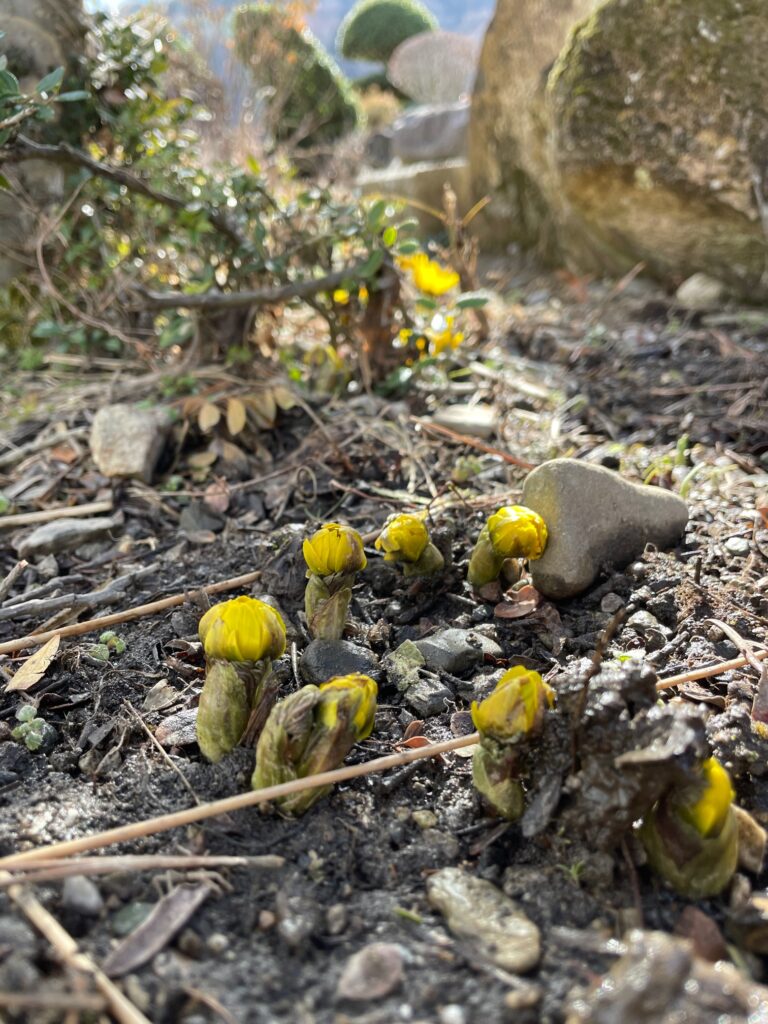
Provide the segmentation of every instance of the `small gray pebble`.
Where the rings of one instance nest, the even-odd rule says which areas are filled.
[[[64,881],[62,895],[62,906],[67,910],[84,917],[98,917],[103,908],[103,899],[97,886],[88,878],[84,876],[71,876]]]
[[[731,537],[726,540],[724,546],[726,551],[735,556],[744,557],[750,553],[750,545],[748,539],[741,537]]]
[[[600,607],[602,612],[609,614],[614,614],[619,611],[619,609],[623,607],[625,602],[618,594],[612,592],[605,594],[601,601]]]

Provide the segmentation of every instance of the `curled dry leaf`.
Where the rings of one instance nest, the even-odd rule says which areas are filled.
[[[507,594],[504,600],[494,607],[494,617],[506,619],[513,619],[525,617],[536,610],[542,600],[542,596],[532,585],[527,585]]]
[[[61,637],[57,635],[50,639],[47,643],[28,658],[21,666],[6,686],[6,691],[27,691],[40,681],[55,658],[59,648]]]
[[[209,484],[205,491],[204,500],[205,505],[213,511],[222,514],[226,512],[229,506],[230,500],[230,490],[226,480],[220,479]]]

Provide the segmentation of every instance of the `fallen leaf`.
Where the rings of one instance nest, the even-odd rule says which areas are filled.
[[[159,953],[187,922],[213,891],[208,882],[195,885],[181,884],[157,903],[147,918],[112,951],[103,963],[103,970],[110,977],[122,976],[142,966]]]
[[[542,600],[542,596],[532,585],[527,585],[507,594],[505,599],[494,608],[494,617],[506,619],[514,619],[527,616],[536,610]]]
[[[297,405],[297,401],[291,390],[283,386],[278,386],[273,389],[273,394],[275,401],[280,409],[287,411],[293,408]]]
[[[418,736],[413,736],[395,745],[399,748],[404,748],[413,749],[431,745],[433,741],[422,735],[416,735]]]
[[[200,469],[209,467],[217,460],[218,456],[217,452],[209,450],[192,453],[187,459],[187,463],[190,468]]]
[[[277,410],[277,404],[272,390],[265,390],[260,392],[249,395],[246,400],[248,405],[254,413],[257,421],[257,424],[264,429],[268,429],[274,426]]]
[[[65,443],[50,449],[49,453],[50,457],[58,461],[70,464],[78,458],[78,454],[70,445]]]
[[[764,526],[768,529],[768,490],[757,495],[756,502],[756,509],[763,521]]]
[[[420,730],[424,724],[423,720],[415,719],[409,723],[404,732],[403,736],[403,740],[407,740],[415,735],[419,735]]]
[[[24,662],[6,686],[6,691],[27,691],[40,681],[55,658],[59,648],[61,637],[57,634]]]
[[[246,407],[240,399],[235,397],[230,397],[227,402],[227,411],[226,416],[227,428],[231,436],[235,436],[243,430],[247,421],[247,414]]]
[[[221,411],[217,406],[209,402],[205,402],[201,407],[198,414],[198,424],[201,431],[208,432],[212,430],[220,420],[221,416]]]

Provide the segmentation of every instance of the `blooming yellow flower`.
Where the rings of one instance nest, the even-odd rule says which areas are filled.
[[[447,321],[448,325],[443,331],[439,332],[432,331],[428,332],[430,341],[430,353],[436,356],[447,350],[455,350],[463,342],[465,335],[461,332],[453,332],[452,325],[453,318],[449,317]]]
[[[377,684],[370,677],[360,674],[353,674],[345,676],[336,677],[320,685],[319,689],[323,695],[317,714],[318,721],[329,729],[335,728],[339,720],[340,714],[347,717],[353,727],[357,741],[366,739],[372,731],[377,703]]]
[[[702,764],[701,773],[703,787],[697,799],[693,802],[677,804],[677,809],[680,817],[695,828],[700,835],[707,838],[719,833],[729,812],[735,794],[728,773],[715,758],[711,757]]]
[[[473,722],[480,733],[501,740],[513,740],[538,728],[546,706],[553,706],[554,693],[537,672],[528,670],[521,666],[515,666],[507,671],[498,682],[493,692],[482,702],[473,701],[471,711]]]
[[[350,298],[350,294],[348,290],[344,289],[335,289],[332,296],[335,303],[341,305],[348,305]]]
[[[303,553],[310,574],[321,576],[328,576],[338,573],[353,573],[365,568],[367,560],[363,550],[363,542],[358,532],[347,526],[332,522],[324,525],[303,543]]]
[[[491,542],[496,552],[506,558],[539,559],[544,552],[548,537],[546,524],[539,514],[524,506],[504,506],[488,518],[488,528]]]
[[[440,297],[459,284],[460,278],[456,272],[442,266],[437,262],[429,259],[427,253],[419,252],[411,256],[401,257],[397,261],[400,268],[410,273],[412,281],[418,290],[428,295]]]
[[[428,531],[422,519],[418,515],[404,513],[393,517],[386,524],[375,543],[375,549],[385,551],[384,560],[388,562],[395,562],[399,561],[413,563],[417,562],[422,555],[429,541]]]
[[[285,625],[279,613],[266,603],[247,596],[241,596],[212,606],[202,617],[199,623],[199,634],[207,657],[236,662],[271,660],[280,656],[285,651],[286,639]]]

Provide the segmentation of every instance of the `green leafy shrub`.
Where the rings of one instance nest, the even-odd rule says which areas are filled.
[[[235,48],[238,59],[248,66],[255,84],[268,94],[269,125],[270,133],[276,141],[304,147],[334,140],[354,130],[360,118],[360,111],[349,82],[310,31],[281,9],[271,3],[259,3],[238,9],[234,26]]]
[[[419,0],[360,0],[346,15],[339,29],[337,47],[345,58],[386,63],[396,48],[405,40],[420,33],[436,30],[438,26],[436,18]]]

